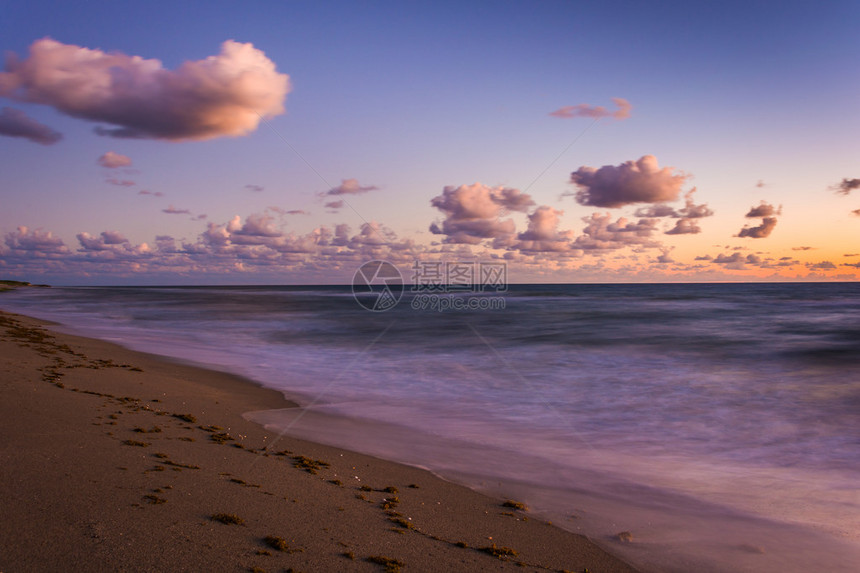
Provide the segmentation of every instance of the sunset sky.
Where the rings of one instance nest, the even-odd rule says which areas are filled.
[[[57,284],[237,284],[348,283],[361,262],[388,259],[407,274],[414,260],[507,261],[510,282],[618,282],[787,280],[857,280],[860,274],[860,13],[859,2],[497,2],[371,3],[331,2],[79,3],[0,2],[0,48],[6,53],[0,84],[0,277]]]

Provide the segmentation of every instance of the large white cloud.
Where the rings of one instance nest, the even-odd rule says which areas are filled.
[[[676,201],[684,184],[689,176],[685,174],[676,174],[673,167],[660,168],[656,157],[648,154],[635,161],[627,161],[617,166],[607,165],[597,168],[583,166],[571,174],[571,182],[579,188],[575,195],[576,200],[583,205],[614,208],[637,203],[656,203]]]
[[[164,69],[159,60],[81,47],[45,38],[32,43],[28,58],[7,57],[6,72],[0,72],[0,95],[17,100],[48,105],[70,116],[107,124],[112,127],[96,127],[97,134],[124,138],[150,138],[172,140],[203,140],[223,136],[240,136],[254,131],[262,119],[284,113],[283,103],[290,88],[288,76],[277,72],[275,64],[251,44],[229,40],[223,43],[219,54],[202,60],[185,62],[175,70]]]
[[[28,116],[25,112],[14,108],[4,107],[0,111],[0,135],[25,138],[33,142],[45,145],[50,145],[58,142],[63,137],[60,133]]]

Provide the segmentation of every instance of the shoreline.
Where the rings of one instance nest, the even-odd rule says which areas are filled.
[[[5,437],[0,474],[7,515],[0,529],[0,569],[12,571],[52,565],[90,570],[284,570],[452,570],[559,570],[629,572],[636,570],[585,537],[557,528],[522,510],[414,467],[273,433],[241,416],[246,412],[297,406],[278,392],[241,377],[131,351],[108,342],[56,332],[46,322],[0,311],[0,384],[4,393],[0,426]],[[211,518],[219,513],[238,516],[243,525],[226,525]]]

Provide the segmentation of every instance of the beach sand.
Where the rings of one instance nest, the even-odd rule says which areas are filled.
[[[281,394],[234,376],[170,362],[100,341],[50,331],[50,325],[23,316],[0,313],[0,506],[0,572],[37,571],[391,571],[549,571],[630,572],[635,570],[582,536],[566,532],[525,511],[438,478],[427,471],[272,433],[240,416],[243,412],[292,406]]]

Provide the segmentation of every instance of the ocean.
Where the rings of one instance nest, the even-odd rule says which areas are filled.
[[[370,312],[357,303],[350,286],[146,287],[71,287],[17,290],[0,295],[0,308],[58,322],[66,331],[115,342],[130,348],[240,374],[286,394],[305,408],[246,413],[247,417],[280,432],[419,466],[484,492],[526,502],[533,513],[567,529],[587,535],[646,571],[856,571],[860,562],[860,283],[754,284],[511,285],[506,292],[441,294],[439,300],[466,303],[422,308],[425,296],[407,291],[397,305],[383,312]],[[631,531],[632,541],[624,544],[614,537],[621,531]]]

